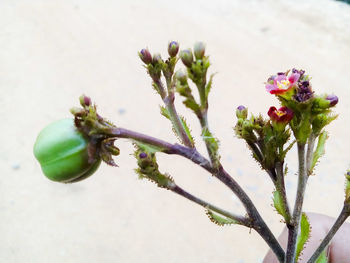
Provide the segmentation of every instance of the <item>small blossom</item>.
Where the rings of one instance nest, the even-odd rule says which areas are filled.
[[[290,90],[294,87],[296,87],[296,85],[300,77],[300,73],[295,73],[291,72],[293,73],[289,75],[286,75],[286,73],[277,73],[277,75],[273,76],[270,77],[266,85],[266,90],[272,94],[280,95]]]
[[[286,123],[290,122],[294,115],[293,111],[290,109],[284,106],[277,110],[276,108],[272,106],[269,110],[268,112],[268,116],[270,117],[272,121],[279,123]]]

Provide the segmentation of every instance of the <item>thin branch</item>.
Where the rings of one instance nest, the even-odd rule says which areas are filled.
[[[350,206],[347,204],[345,204],[341,212],[336,220],[334,224],[329,231],[326,236],[311,257],[307,262],[308,263],[314,263],[330,242],[336,233],[348,217],[349,217],[350,213]]]
[[[236,215],[232,213],[222,209],[203,200],[189,193],[177,185],[175,183],[174,186],[170,188],[171,191],[178,194],[187,199],[196,203],[205,208],[209,209],[222,215],[235,221],[237,221],[237,223],[248,227],[252,227],[252,223],[249,219],[242,216]]]
[[[288,229],[288,242],[286,256],[286,263],[293,263],[295,259],[296,245],[297,238],[298,234],[303,202],[308,177],[306,172],[305,153],[305,144],[298,143],[298,151],[299,169],[298,184],[297,191],[292,220],[292,224],[287,225]]]

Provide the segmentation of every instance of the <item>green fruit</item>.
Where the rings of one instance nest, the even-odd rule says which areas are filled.
[[[34,154],[41,166],[43,173],[51,180],[64,183],[70,183],[82,180],[93,174],[99,166],[101,161],[99,157],[95,162],[89,163],[88,159],[88,140],[84,137],[82,133],[78,131],[74,124],[73,119],[63,119],[52,123],[47,126],[41,131],[36,140],[34,147]]]

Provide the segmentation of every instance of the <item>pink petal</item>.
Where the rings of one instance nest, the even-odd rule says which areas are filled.
[[[293,83],[298,81],[300,77],[300,74],[298,73],[295,73],[291,74],[291,75],[288,79],[291,84],[293,84]]]

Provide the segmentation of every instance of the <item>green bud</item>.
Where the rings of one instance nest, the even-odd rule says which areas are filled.
[[[187,82],[187,77],[186,73],[182,70],[181,69],[179,70],[175,73],[175,78],[182,84],[188,83]]]
[[[100,164],[100,158],[94,158],[93,162],[89,156],[89,141],[75,127],[73,119],[63,119],[52,123],[47,126],[39,133],[34,146],[34,154],[40,165],[45,176],[51,180],[64,183],[71,183],[90,176],[96,171]]]
[[[180,55],[180,57],[183,63],[186,67],[191,67],[193,62],[193,55],[191,49],[187,49],[185,50],[181,50]]]
[[[155,64],[161,64],[163,61],[160,54],[158,53],[157,53],[153,55],[153,58],[152,63]]]
[[[194,54],[196,59],[199,60],[203,58],[205,53],[205,44],[202,42],[196,42],[194,46]]]
[[[238,119],[246,119],[248,114],[248,111],[246,107],[242,105],[241,105],[237,107],[236,111],[236,115]]]

